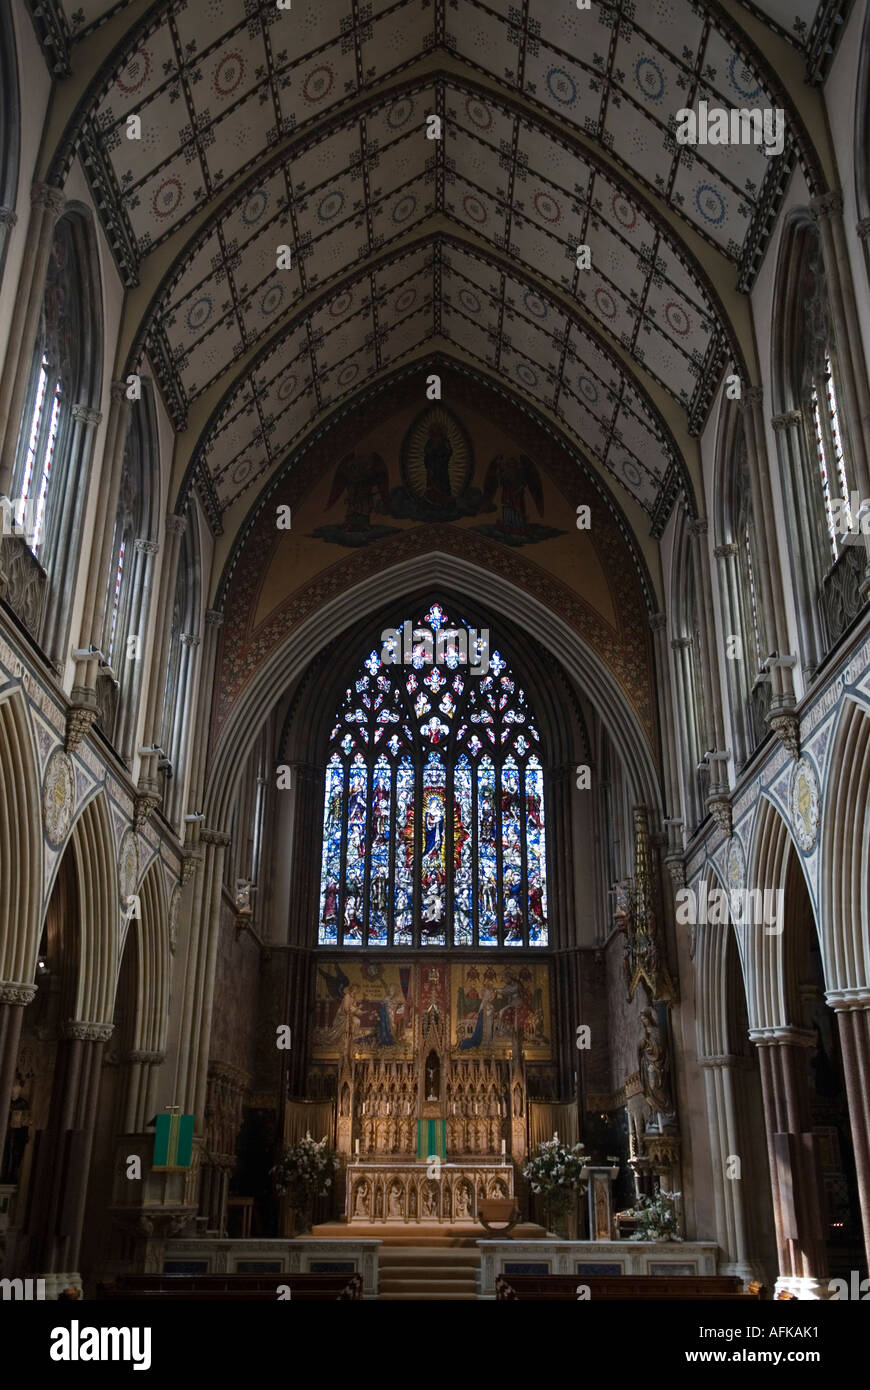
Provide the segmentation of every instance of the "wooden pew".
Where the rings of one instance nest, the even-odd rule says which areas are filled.
[[[362,1275],[357,1273],[315,1274],[309,1273],[227,1274],[169,1275],[159,1274],[119,1276],[114,1282],[98,1284],[97,1299],[111,1301],[150,1301],[159,1300],[182,1301],[239,1300],[278,1301],[278,1287],[283,1286],[290,1288],[290,1301],[362,1300]]]
[[[578,1286],[589,1288],[589,1301],[650,1299],[665,1300],[714,1300],[729,1301],[737,1299],[759,1300],[762,1295],[761,1285],[752,1285],[749,1292],[744,1291],[741,1280],[735,1276],[619,1275],[560,1274],[530,1275],[499,1274],[496,1283],[496,1300],[546,1301],[578,1301]]]

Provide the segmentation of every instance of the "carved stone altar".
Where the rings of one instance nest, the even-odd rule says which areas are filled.
[[[477,1221],[479,1200],[514,1197],[514,1169],[512,1163],[442,1163],[438,1166],[439,1178],[431,1177],[432,1162],[416,1163],[353,1162],[348,1165],[346,1219],[349,1224],[396,1223],[435,1224],[464,1224]]]

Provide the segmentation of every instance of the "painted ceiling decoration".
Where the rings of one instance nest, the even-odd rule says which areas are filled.
[[[88,103],[58,156],[67,163],[79,143],[122,271],[133,282],[143,255],[252,166],[269,148],[433,52],[448,53],[525,98],[604,149],[739,266],[742,286],[750,284],[786,174],[793,164],[801,123],[745,37],[737,44],[734,28],[712,0],[603,0],[588,13],[542,0],[530,0],[522,13],[507,0],[370,1],[342,0],[280,12],[271,0],[175,0],[153,6],[122,51],[90,85]],[[703,98],[713,106],[784,105],[789,113],[786,150],[778,160],[768,160],[756,146],[680,147],[674,140],[674,112]],[[134,112],[142,118],[142,140],[125,139],[126,117]]]
[[[146,7],[103,0],[27,0],[50,67],[80,89],[69,124],[48,165],[47,180],[62,185],[74,157],[80,158],[125,285],[145,284],[153,294],[142,321],[129,324],[129,369],[153,370],[177,430],[185,431],[194,402],[207,401],[205,431],[183,442],[184,487],[196,481],[215,531],[242,494],[280,473],[292,451],[358,394],[363,384],[435,351],[479,366],[559,429],[580,455],[629,492],[659,532],[680,489],[692,505],[689,469],[653,400],[660,387],[680,404],[689,434],[699,434],[726,365],[744,374],[746,363],[720,294],[750,289],[795,160],[801,161],[812,189],[822,182],[810,138],[769,60],[719,0],[601,0],[588,12],[542,0],[335,0],[279,10],[273,0],[156,0]],[[704,100],[712,106],[786,108],[783,155],[768,160],[755,145],[687,146],[676,143],[676,111]],[[803,51],[810,71],[824,63],[843,0],[760,0],[742,7]],[[442,117],[442,139],[425,139],[426,116]],[[576,249],[590,246],[592,270],[577,270]],[[292,248],[292,268],[277,269],[276,248]],[[127,139],[128,116],[139,116],[142,138]],[[90,39],[102,57],[88,66]]]
[[[814,82],[821,82],[826,74],[840,28],[844,22],[851,0],[784,0],[741,0],[745,8],[759,17],[773,30],[786,38],[805,55],[808,77]]]
[[[232,205],[226,204],[198,237],[153,305],[143,336],[179,425],[185,421],[188,404],[315,287],[371,253],[395,243],[437,212],[536,270],[573,298],[663,384],[688,412],[691,429],[701,428],[728,352],[727,326],[711,289],[678,240],[623,181],[507,107],[459,83],[420,84],[307,141],[247,182]],[[429,143],[420,137],[426,112],[447,112],[443,140]],[[275,268],[275,247],[283,238],[298,251],[291,272]],[[576,245],[591,246],[592,274],[576,268]]]
[[[225,402],[205,435],[199,457],[211,480],[218,508],[224,513],[253,483],[263,480],[311,427],[341,399],[405,355],[425,347],[432,337],[442,337],[510,384],[515,393],[552,412],[570,436],[652,516],[678,455],[661,418],[599,338],[574,320],[558,304],[516,275],[510,275],[483,255],[447,238],[439,238],[384,264],[381,270],[346,281],[339,293],[293,323],[257,359]]]

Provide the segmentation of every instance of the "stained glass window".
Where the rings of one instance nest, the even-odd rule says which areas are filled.
[[[318,938],[320,945],[357,947],[544,946],[548,945],[544,788],[539,732],[526,694],[499,651],[490,649],[489,634],[452,619],[435,603],[417,624],[407,621],[381,635],[382,645],[367,656],[354,682],[347,688],[331,734],[326,767]]]

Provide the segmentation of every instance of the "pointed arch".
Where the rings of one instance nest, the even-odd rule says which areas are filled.
[[[821,885],[821,947],[828,992],[866,991],[870,983],[870,715],[866,709],[847,697],[840,710],[831,753],[822,812],[820,881]]]
[[[204,808],[209,826],[228,831],[244,765],[266,716],[325,646],[354,623],[381,608],[387,600],[401,604],[408,593],[429,588],[436,572],[443,587],[453,590],[459,598],[485,590],[491,610],[504,613],[522,629],[536,634],[543,648],[551,654],[598,710],[625,768],[634,804],[643,804],[660,814],[662,798],[656,755],[628,699],[601,658],[582,636],[539,600],[496,574],[460,557],[436,550],[395,564],[334,597],[300,623],[258,671],[232,709],[210,754]]]
[[[804,910],[808,905],[817,934],[818,926],[812,906],[804,861],[795,844],[790,828],[771,799],[763,794],[756,815],[746,874],[747,890],[742,923],[737,927],[745,973],[750,1026],[753,1030],[800,1026],[803,1012],[799,986],[799,924]]]
[[[19,688],[0,694],[0,862],[3,866],[0,896],[0,981],[30,983],[35,977],[42,920],[44,842],[40,810],[41,786],[32,727],[25,699]]]
[[[146,871],[139,889],[140,917],[130,923],[129,930],[136,930],[139,941],[139,966],[140,974],[134,1040],[134,1047],[151,1053],[165,1049],[169,1015],[169,990],[171,971],[171,956],[169,940],[168,909],[159,859],[155,859]]]
[[[79,956],[74,1000],[75,1018],[89,1022],[111,1022],[120,954],[120,899],[117,855],[106,793],[102,790],[86,804],[75,823],[65,852],[74,854],[77,873],[77,912],[79,928]]]

